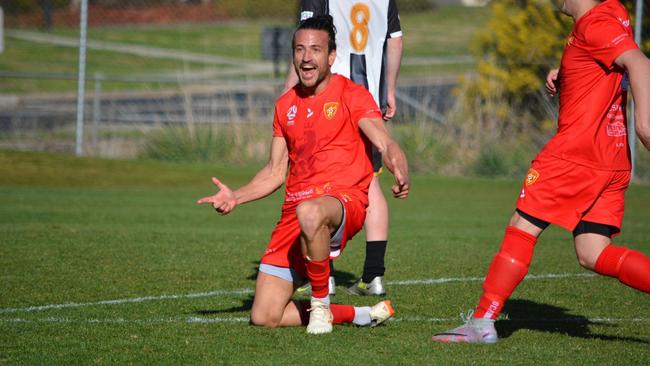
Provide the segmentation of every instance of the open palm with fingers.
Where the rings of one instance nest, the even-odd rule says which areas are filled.
[[[235,194],[229,187],[224,184],[218,179],[216,177],[212,177],[212,182],[220,189],[215,195],[209,196],[202,198],[197,201],[198,204],[204,204],[208,203],[212,205],[215,210],[222,215],[228,214],[235,208],[237,204],[237,200]]]

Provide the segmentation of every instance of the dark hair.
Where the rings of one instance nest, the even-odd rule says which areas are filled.
[[[328,33],[328,53],[336,49],[336,41],[335,37],[336,33],[336,29],[334,25],[332,15],[321,15],[308,18],[300,22],[296,30],[292,39],[292,48],[295,47],[295,33],[302,29],[309,29],[320,30],[324,31]]]

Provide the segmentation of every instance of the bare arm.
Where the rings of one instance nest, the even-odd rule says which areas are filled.
[[[269,162],[259,171],[249,183],[234,191],[221,182],[216,178],[212,178],[213,182],[220,190],[215,195],[202,198],[196,202],[200,204],[209,203],[220,213],[224,215],[230,213],[236,206],[268,196],[280,187],[285,182],[288,165],[288,150],[284,138],[280,137],[274,137],[272,142]]]
[[[387,50],[386,48],[387,56],[386,72],[387,92],[387,109],[384,115],[384,120],[389,120],[393,118],[396,112],[396,88],[397,80],[401,63],[403,48],[403,41],[401,35],[400,37],[390,38],[387,41]]]
[[[625,52],[615,60],[616,64],[626,69],[628,73],[634,101],[635,103],[635,119],[636,133],[646,149],[650,150],[650,60],[638,49],[633,49]]]
[[[381,153],[383,162],[388,169],[394,176],[396,181],[392,188],[394,197],[402,199],[408,197],[410,183],[408,172],[408,165],[406,157],[398,144],[394,141],[382,120],[378,119],[363,118],[359,122],[359,126],[362,131],[379,151]]]
[[[283,94],[287,92],[290,89],[297,84],[299,80],[297,74],[293,65],[293,63],[290,63],[289,68],[287,74],[287,76],[282,93]]]

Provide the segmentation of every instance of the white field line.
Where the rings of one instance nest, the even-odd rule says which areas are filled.
[[[74,308],[101,305],[116,305],[130,303],[137,303],[151,301],[194,298],[248,294],[254,293],[252,289],[245,288],[243,289],[220,290],[205,292],[176,295],[171,295],[151,296],[132,298],[100,301],[96,302],[78,303],[51,304],[47,305],[27,307],[23,308],[10,308],[0,309],[0,313],[29,312],[43,311],[53,309]]]
[[[117,305],[131,303],[138,303],[150,301],[211,297],[252,294],[254,289],[246,288],[241,289],[218,290],[207,292],[203,292],[186,294],[151,296],[132,298],[99,301],[95,302],[77,303],[52,304],[19,308],[8,308],[0,309],[0,314],[22,312],[35,312],[55,309],[76,308],[103,305]],[[426,285],[447,283],[452,282],[469,282],[482,281],[484,277],[457,277],[453,278],[441,278],[414,280],[388,281],[386,285],[395,286]],[[587,273],[562,273],[560,274],[527,275],[525,280],[542,279],[553,279],[577,277],[595,277],[595,274]]]
[[[457,277],[455,278],[443,278],[433,279],[411,280],[392,281],[388,281],[387,285],[399,286],[404,285],[421,285],[436,284],[454,282],[462,282],[483,281],[485,277]],[[594,277],[598,275],[591,273],[563,273],[561,274],[553,274],[531,275],[526,275],[525,280],[538,279],[551,279],[575,277]]]
[[[229,317],[207,318],[198,317],[180,318],[168,318],[146,319],[127,319],[123,318],[103,319],[78,319],[66,318],[49,317],[45,318],[32,319],[14,318],[0,319],[0,323],[26,324],[31,323],[72,323],[95,324],[147,324],[170,323],[197,323],[201,324],[222,323],[234,323],[249,322],[249,317]]]
[[[120,318],[96,319],[79,319],[67,318],[47,317],[45,318],[30,319],[20,318],[12,318],[0,319],[0,323],[11,324],[56,323],[75,324],[164,324],[177,323],[200,324],[231,323],[249,323],[249,317],[219,317],[211,318],[199,317],[177,318],[131,319]],[[650,324],[650,318],[601,318],[597,317],[593,318],[579,317],[564,317],[555,319],[523,318],[509,318],[503,320],[510,322],[560,323],[587,323],[591,324],[606,323],[646,323]],[[393,322],[443,323],[452,323],[460,320],[457,318],[441,318],[409,316],[394,318],[389,320]]]

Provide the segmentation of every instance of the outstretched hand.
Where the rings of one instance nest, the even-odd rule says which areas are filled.
[[[233,191],[219,180],[215,177],[212,177],[212,182],[220,189],[215,195],[209,196],[202,198],[197,201],[198,204],[203,204],[207,203],[211,204],[216,211],[222,215],[227,215],[235,208],[237,204],[237,200],[235,195]]]

